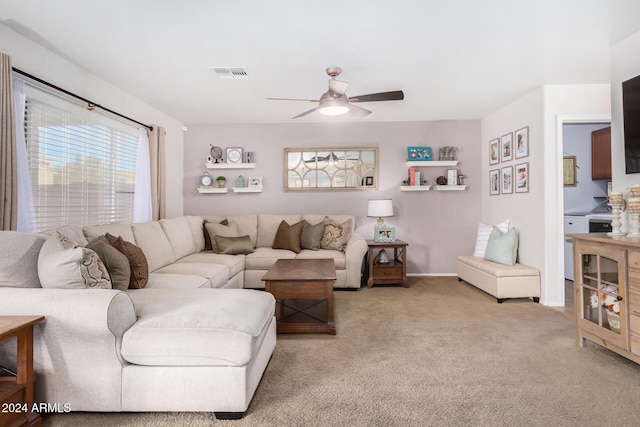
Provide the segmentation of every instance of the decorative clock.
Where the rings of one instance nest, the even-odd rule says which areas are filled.
[[[211,187],[212,181],[213,183],[213,179],[212,177],[208,171],[204,171],[201,175],[200,180],[201,187],[207,188]]]
[[[227,163],[242,163],[243,153],[243,149],[238,147],[230,147],[226,149],[227,159]]]

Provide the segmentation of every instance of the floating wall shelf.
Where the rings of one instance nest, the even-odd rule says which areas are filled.
[[[256,167],[256,163],[205,163],[206,169],[252,169]]]
[[[427,191],[432,187],[429,185],[423,185],[419,186],[400,186],[400,191],[411,192],[423,191]]]
[[[255,187],[236,187],[232,188],[233,192],[238,193],[257,193],[262,192],[263,188],[262,186],[257,186]]]
[[[438,185],[434,187],[436,191],[462,191],[466,189],[467,185]]]
[[[452,161],[407,161],[406,164],[409,167],[445,167],[458,166],[458,160],[454,160]]]
[[[198,187],[197,189],[199,193],[206,194],[220,194],[227,193],[231,190],[228,188],[206,188]]]

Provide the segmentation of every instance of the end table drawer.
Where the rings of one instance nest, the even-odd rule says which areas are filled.
[[[401,266],[396,267],[375,267],[373,275],[374,279],[397,278],[403,278],[403,270]]]

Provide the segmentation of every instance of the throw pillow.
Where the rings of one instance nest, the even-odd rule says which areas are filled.
[[[305,220],[303,229],[300,238],[300,245],[302,249],[310,249],[315,251],[319,250],[324,231],[325,224],[321,222],[315,225],[312,225]]]
[[[102,289],[111,289],[112,285],[107,269],[98,256],[93,250],[85,248],[56,231],[42,246],[38,259],[38,274],[42,288],[54,288],[81,289],[85,288]]]
[[[490,235],[484,258],[487,260],[507,265],[514,265],[517,259],[518,241],[518,237],[516,229],[514,228],[505,233],[494,227]]]
[[[225,224],[219,223],[219,224],[208,222],[205,227],[209,234],[212,246],[212,250],[217,253],[218,251],[215,241],[214,236],[218,235],[225,237],[239,237],[239,234],[237,226],[235,223],[229,223]]]
[[[210,234],[209,233],[206,228],[206,224],[210,222],[209,221],[205,219],[203,222],[203,230],[205,246],[204,249],[206,251],[213,250],[213,246]],[[218,224],[221,224],[227,226],[229,223],[227,219],[225,219]]]
[[[350,219],[339,225],[335,224],[327,217],[324,218],[324,230],[321,242],[321,249],[325,249],[336,250],[344,252],[351,233],[352,225],[352,220]]]
[[[107,269],[114,289],[126,291],[129,287],[131,272],[129,262],[126,256],[110,244],[105,236],[100,236],[86,245],[86,248],[93,250],[99,257]]]
[[[130,275],[129,288],[138,289],[144,288],[148,282],[149,272],[147,260],[145,255],[139,247],[125,240],[120,236],[116,237],[108,233],[104,236],[115,248],[126,256],[128,260],[130,268]]]
[[[479,223],[478,227],[476,243],[475,249],[473,255],[480,257],[484,257],[489,237],[492,231],[494,226],[481,223]],[[504,233],[509,230],[509,220],[505,220],[504,222],[495,225],[498,229]]]
[[[214,237],[218,251],[218,253],[223,254],[237,255],[238,254],[248,254],[254,252],[253,247],[250,236],[248,235],[237,237],[227,237],[216,235]]]
[[[298,253],[301,251],[300,238],[304,225],[304,221],[301,221],[293,225],[289,225],[285,220],[282,220],[276,233],[272,247],[274,249],[286,249]]]

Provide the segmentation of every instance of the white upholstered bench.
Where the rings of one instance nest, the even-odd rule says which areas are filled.
[[[496,297],[498,303],[502,303],[505,298],[533,298],[534,302],[539,302],[540,292],[540,274],[537,269],[517,263],[513,266],[496,263],[477,256],[459,256],[457,260],[457,273],[459,281],[464,281]]]

